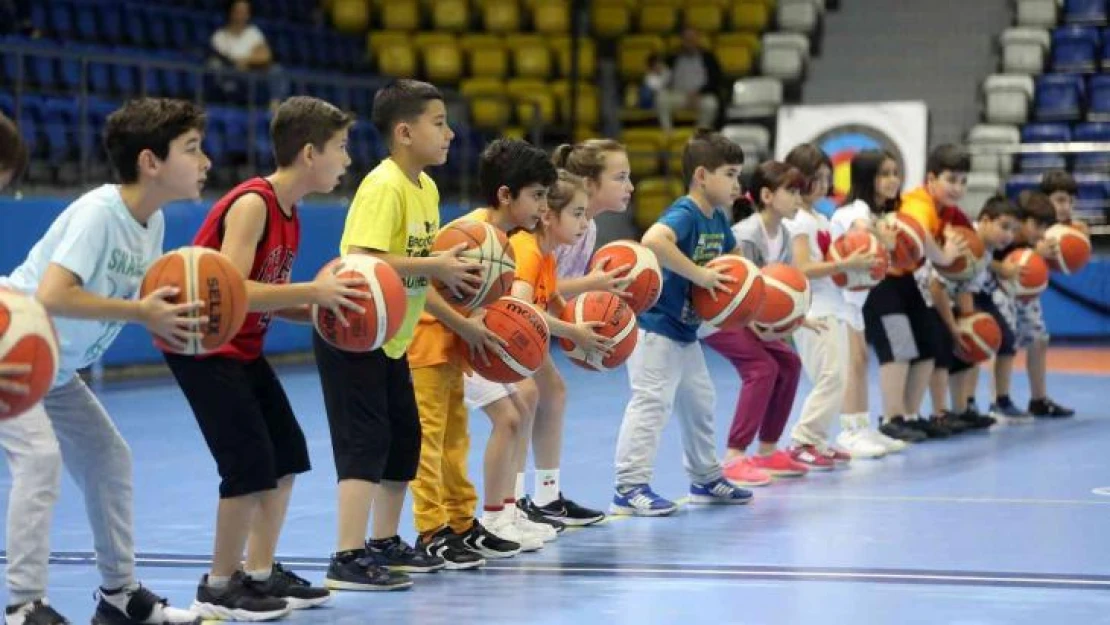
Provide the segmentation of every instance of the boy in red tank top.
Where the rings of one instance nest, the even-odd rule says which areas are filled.
[[[350,163],[346,148],[351,118],[337,108],[313,97],[292,97],[277,109],[270,130],[278,171],[267,177],[250,178],[215,203],[192,243],[221,251],[246,275],[249,313],[241,330],[229,343],[210,353],[191,357],[165,352],[165,358],[189,402],[221,476],[213,564],[198,586],[194,609],[206,619],[237,620],[267,620],[287,614],[290,610],[318,606],[331,598],[327,589],[314,587],[273,561],[295,475],[310,470],[306,441],[279,380],[262,353],[263,339],[274,316],[308,324],[311,303],[335,310],[344,307],[360,310],[358,282],[325,275],[310,283],[290,284],[292,265],[299,248],[300,232],[297,205],[308,193],[332,191]]]

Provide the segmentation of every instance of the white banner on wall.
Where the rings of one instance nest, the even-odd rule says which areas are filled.
[[[927,144],[927,108],[924,102],[881,102],[826,105],[783,106],[778,110],[775,155],[776,160],[783,160],[791,149],[801,143],[815,143],[829,156],[834,166],[834,201],[838,204],[847,193],[850,181],[850,161],[857,152],[869,149],[883,149],[892,152],[898,159],[903,176],[903,189],[912,189],[924,181]]]

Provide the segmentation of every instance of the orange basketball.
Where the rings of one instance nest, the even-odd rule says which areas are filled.
[[[485,307],[503,295],[508,294],[515,278],[515,256],[505,233],[489,223],[469,220],[460,220],[445,227],[438,235],[433,246],[433,252],[443,252],[465,242],[467,247],[460,256],[482,266],[484,281],[473,296],[459,298],[454,296],[451,290],[437,280],[433,280],[433,285],[444,299],[452,304],[465,309],[471,309]]]
[[[835,284],[851,291],[865,291],[871,289],[883,279],[889,267],[889,254],[887,250],[872,232],[865,230],[851,230],[840,237],[830,246],[826,256],[827,261],[836,262],[847,258],[860,249],[874,254],[879,261],[870,271],[850,271],[833,274],[831,277]]]
[[[1057,224],[1047,229],[1045,236],[1046,240],[1057,241],[1059,248],[1059,259],[1048,260],[1048,264],[1052,270],[1069,275],[1079,272],[1090,260],[1091,252],[1091,244],[1089,238],[1080,230],[1070,225]]]
[[[715,301],[708,290],[697,286],[691,286],[691,303],[696,313],[710,325],[719,328],[747,325],[757,314],[763,305],[765,294],[764,280],[757,266],[749,260],[738,255],[726,254],[709,261],[708,267],[724,267],[728,275],[736,279],[735,283],[728,284],[732,294],[719,291],[715,292]]]
[[[903,213],[889,213],[883,217],[883,221],[894,229],[895,235],[895,243],[891,253],[891,266],[895,269],[914,269],[924,256],[926,232],[923,227],[915,218]]]
[[[989,313],[977,312],[961,318],[957,322],[961,339],[966,348],[959,355],[971,364],[975,364],[987,361],[996,355],[1001,346],[1002,340],[1002,331],[995,319]]]
[[[188,303],[203,301],[204,305],[195,315],[200,317],[208,316],[208,323],[198,329],[202,334],[201,339],[190,339],[181,353],[189,355],[203,354],[223,346],[239,332],[249,311],[245,279],[231,261],[219,251],[205,247],[189,246],[166,253],[149,267],[142,283],[140,293],[142,298],[160,287],[173,286],[179,289],[177,296],[168,300],[174,303]],[[172,347],[156,336],[155,343],[162,351],[177,352]]]
[[[811,292],[808,280],[802,271],[789,265],[777,263],[764,266],[762,272],[765,288],[763,305],[756,316],[752,326],[754,331],[765,340],[776,340],[790,335],[803,323],[811,303]]]
[[[353,254],[331,261],[318,272],[318,276],[332,271],[341,279],[346,278],[363,279],[368,283],[355,289],[371,294],[369,298],[354,300],[364,309],[364,313],[343,309],[342,314],[349,325],[345,328],[331,310],[313,305],[312,314],[314,328],[325,341],[338,349],[353,352],[370,352],[379,348],[396,334],[404,319],[407,309],[407,294],[399,274],[386,262],[367,254]]]
[[[58,339],[50,318],[43,306],[33,297],[13,290],[0,288],[0,363],[30,365],[31,372],[17,376],[8,376],[11,381],[27,384],[30,393],[23,395],[17,395],[0,390],[0,402],[6,404],[6,408],[0,407],[0,420],[16,417],[40,401],[50,389],[57,374],[60,357]]]
[[[1016,264],[1023,268],[1019,277],[1006,281],[1000,282],[1006,291],[1021,301],[1029,301],[1038,297],[1047,288],[1049,270],[1046,261],[1031,248],[1023,248],[1012,251],[1004,261]]]
[[[487,328],[506,341],[507,345],[487,352],[488,366],[470,356],[467,350],[468,363],[475,373],[490,381],[504,383],[513,383],[532,376],[541,365],[547,354],[550,337],[548,325],[542,313],[533,305],[521,299],[507,296],[498,299],[485,308],[483,322]]]
[[[656,255],[648,248],[635,242],[622,240],[610,243],[598,249],[590,262],[589,271],[593,271],[600,265],[607,269],[613,269],[628,265],[629,269],[618,275],[622,278],[630,276],[632,280],[626,290],[630,295],[628,302],[634,312],[638,314],[651,308],[657,301],[661,291],[662,273]]]
[[[963,237],[967,245],[967,250],[959,256],[949,265],[935,267],[938,273],[950,281],[960,282],[970,280],[984,269],[984,263],[988,261],[985,245],[981,238],[974,229],[963,226],[953,226],[953,230]]]
[[[580,295],[569,301],[562,311],[561,319],[567,323],[576,324],[595,322],[601,322],[605,325],[597,329],[597,333],[610,339],[612,350],[609,356],[602,358],[592,354],[588,355],[570,341],[560,338],[560,345],[566,351],[571,362],[584,368],[599,371],[606,371],[617,367],[624,363],[631,354],[637,343],[638,337],[638,326],[635,315],[629,305],[618,296],[607,292],[588,292]]]

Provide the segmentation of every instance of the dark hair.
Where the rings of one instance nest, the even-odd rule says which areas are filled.
[[[514,199],[518,197],[521,190],[530,185],[537,184],[548,187],[556,183],[557,177],[556,168],[544,151],[523,140],[511,139],[497,139],[490,143],[479,157],[478,172],[478,185],[480,194],[490,207],[498,207],[498,190],[503,186],[507,187]]]
[[[443,101],[443,95],[436,87],[428,83],[409,79],[399,79],[391,82],[377,91],[374,97],[370,121],[391,148],[393,131],[397,124],[413,121],[425,112],[428,102],[436,100]]]
[[[934,148],[927,157],[926,168],[927,173],[939,176],[945,171],[960,173],[968,173],[970,169],[970,154],[963,148],[953,144],[943,144]]]
[[[699,128],[685,145],[682,157],[683,183],[689,189],[695,170],[699,167],[703,167],[708,170],[713,171],[722,166],[729,165],[743,165],[744,155],[742,148],[736,143],[728,139],[719,133],[710,129]]]
[[[760,198],[763,189],[768,189],[773,192],[785,187],[801,190],[804,183],[804,177],[798,169],[786,163],[777,161],[766,161],[758,166],[752,176],[749,186],[749,196],[738,199],[733,206],[733,221],[738,222],[752,215],[755,211],[763,208]]]
[[[599,181],[606,165],[606,154],[614,152],[626,152],[626,147],[617,141],[610,139],[590,139],[573,145],[569,144],[563,144],[557,147],[552,154],[552,161],[557,168],[565,169],[570,173],[590,180]]]
[[[817,173],[824,165],[831,173],[833,168],[831,160],[825,152],[815,145],[806,143],[796,146],[786,156],[785,163],[797,169],[805,179],[805,193],[809,192],[815,187]]]
[[[168,157],[171,142],[190,130],[204,131],[206,116],[200,107],[190,101],[162,98],[140,98],[131,100],[108,116],[103,133],[103,143],[112,167],[121,182],[128,185],[139,181],[137,158],[142,151],[150,149],[160,161]]]
[[[13,181],[18,179],[26,167],[28,159],[28,151],[18,129],[12,121],[0,113],[0,172],[11,172],[11,177]]]
[[[548,211],[558,216],[567,208],[577,193],[586,191],[585,180],[581,177],[573,174],[564,169],[558,169],[556,182],[551,185],[548,192],[547,201]],[[537,226],[537,231],[543,231],[543,224],[542,219]]]
[[[897,163],[897,159],[891,152],[882,150],[863,150],[854,155],[850,164],[850,187],[843,205],[851,204],[856,201],[863,201],[873,214],[882,214],[897,211],[899,202],[897,197],[880,205],[878,204],[875,183],[884,162],[889,160]]]
[[[298,155],[309,143],[319,150],[323,150],[327,142],[337,133],[350,127],[354,122],[353,118],[328,102],[308,96],[295,96],[284,101],[278,108],[270,124],[270,131],[275,159],[278,167],[288,167],[294,164]]]
[[[1050,226],[1056,223],[1056,209],[1047,195],[1038,191],[1031,191],[1027,194],[1024,193],[1019,196],[1018,202],[1023,220],[1033,220],[1039,225],[1046,226]]]
[[[978,219],[985,219],[995,220],[1004,216],[1010,216],[1020,221],[1022,217],[1022,212],[1020,207],[1013,201],[1002,195],[995,195],[987,200],[979,212]]]
[[[1053,170],[1045,173],[1042,178],[1040,185],[1041,192],[1048,195],[1061,191],[1073,196],[1078,193],[1078,187],[1075,179],[1067,170]]]
[[[226,0],[224,8],[224,18],[230,18],[231,13],[237,4],[242,3],[247,4],[249,8],[251,4],[250,0]]]

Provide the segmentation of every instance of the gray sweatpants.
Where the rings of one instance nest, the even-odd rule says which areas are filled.
[[[0,422],[0,445],[5,451],[12,477],[8,506],[6,544],[8,561],[7,578],[10,606],[44,598],[47,587],[50,528],[54,505],[58,497],[63,463],[84,494],[86,510],[93,533],[97,564],[105,588],[114,589],[134,582],[134,556],[132,526],[132,468],[131,451],[100,403],[80,378],[76,378],[50,391],[43,401],[21,416]]]
[[[721,477],[721,467],[717,457],[714,430],[715,391],[708,372],[700,342],[680,343],[662,335],[640,330],[637,345],[627,362],[632,394],[621,425],[616,453],[616,483],[617,487],[651,483],[656,456],[664,428],[673,410],[678,416],[684,450],[684,468],[693,483],[705,483]]]

